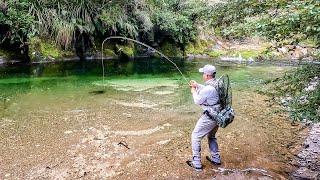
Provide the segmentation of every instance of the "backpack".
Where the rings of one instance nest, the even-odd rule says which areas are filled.
[[[219,113],[214,116],[216,121],[217,121],[218,126],[224,128],[228,126],[229,124],[233,122],[235,115],[235,113],[232,107],[231,108],[232,102],[232,94],[231,87],[228,75],[223,75],[223,76],[219,78],[213,86],[216,90],[219,96],[219,103],[221,106],[221,110]]]

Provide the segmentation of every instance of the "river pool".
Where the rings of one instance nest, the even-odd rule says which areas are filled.
[[[52,179],[56,178],[67,179],[81,178],[90,179],[137,179],[173,179],[200,178],[204,179],[221,178],[232,179],[236,177],[240,179],[257,178],[287,178],[294,167],[289,164],[296,150],[296,145],[302,142],[299,138],[300,126],[291,126],[288,116],[283,113],[275,113],[277,108],[268,104],[267,97],[257,92],[266,89],[263,82],[271,78],[279,77],[287,70],[294,67],[266,64],[249,64],[229,63],[213,60],[174,60],[187,78],[201,82],[201,76],[197,69],[208,63],[216,65],[219,76],[226,74],[230,76],[233,93],[233,105],[236,112],[236,121],[226,128],[218,131],[217,135],[223,162],[219,169],[209,164],[204,158],[208,153],[207,140],[202,140],[204,172],[196,173],[186,165],[185,161],[191,157],[190,138],[194,126],[201,113],[200,108],[193,103],[188,86],[173,65],[161,59],[133,59],[131,60],[105,60],[106,77],[102,79],[101,61],[72,61],[26,65],[18,64],[1,66],[0,72],[0,179]]]

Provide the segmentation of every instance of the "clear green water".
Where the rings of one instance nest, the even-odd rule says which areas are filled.
[[[42,64],[27,66],[2,67],[0,70],[1,74],[0,85],[0,124],[2,129],[0,136],[5,139],[17,133],[19,134],[24,132],[26,127],[42,128],[43,127],[50,128],[50,125],[43,125],[45,122],[50,123],[50,117],[54,115],[58,112],[81,111],[86,110],[99,111],[99,108],[104,107],[109,108],[105,105],[105,101],[119,103],[128,106],[167,108],[178,108],[192,105],[193,103],[188,86],[176,69],[169,63],[159,59],[139,59],[126,62],[116,60],[109,60],[105,62],[106,75],[104,83],[102,80],[102,70],[100,61],[80,62],[65,62],[50,64]],[[262,87],[260,82],[278,75],[285,71],[289,67],[280,67],[269,65],[248,66],[233,64],[223,64],[212,61],[187,61],[177,60],[176,62],[186,76],[199,82],[203,82],[197,69],[208,63],[217,65],[218,76],[224,74],[228,74],[232,82],[233,93],[235,94],[240,91],[251,92]]]
[[[54,108],[61,105],[68,109],[76,108],[77,104],[85,104],[84,100],[93,99],[101,94],[110,98],[121,98],[122,95],[127,96],[131,93],[147,93],[151,91],[156,96],[165,96],[175,93],[178,99],[173,100],[182,103],[192,103],[187,85],[176,69],[169,63],[159,59],[139,59],[126,62],[119,60],[110,60],[106,61],[105,69],[106,75],[104,83],[102,80],[102,70],[100,61],[80,62],[65,62],[50,64],[42,64],[26,66],[0,67],[0,118],[15,116],[24,116],[23,112],[36,108],[42,109],[47,108]],[[249,66],[234,64],[225,64],[213,61],[190,61],[176,60],[177,64],[188,78],[202,83],[202,76],[198,73],[198,69],[209,62],[217,66],[218,76],[225,74],[229,75],[232,82],[232,87],[234,91],[252,91],[261,87],[261,83],[265,80],[279,75],[289,68],[269,65],[257,65]],[[177,102],[170,102],[175,104]]]
[[[106,60],[105,64],[106,74],[105,81],[102,81],[102,69],[100,61],[76,62],[66,62],[25,66],[18,66],[0,67],[0,154],[0,167],[3,171],[0,177],[7,173],[11,173],[13,177],[22,178],[41,162],[44,163],[66,152],[73,143],[79,143],[79,136],[87,129],[91,127],[100,128],[107,126],[113,130],[137,130],[153,128],[166,123],[172,124],[172,129],[184,134],[181,138],[176,136],[180,133],[170,133],[169,138],[179,138],[175,143],[183,143],[179,146],[172,144],[174,149],[179,148],[187,156],[190,152],[185,147],[189,147],[189,136],[201,110],[193,103],[189,87],[172,64],[160,59],[137,59],[128,61],[120,60]],[[238,120],[225,130],[221,130],[218,136],[221,142],[221,148],[226,162],[230,162],[232,167],[244,168],[255,164],[264,166],[267,162],[266,168],[277,171],[282,168],[275,163],[280,159],[256,161],[257,157],[266,157],[271,156],[274,150],[292,136],[291,129],[275,116],[271,120],[279,124],[279,129],[269,125],[270,115],[264,101],[255,91],[264,87],[262,81],[279,76],[292,67],[283,67],[271,65],[250,65],[228,64],[212,60],[196,60],[190,61],[176,60],[177,64],[188,79],[193,79],[202,83],[202,76],[197,69],[209,63],[217,66],[218,76],[229,74],[233,90],[233,98]],[[145,138],[151,143],[155,137],[169,136],[165,132]],[[246,159],[239,159],[234,147],[242,149]],[[131,140],[140,145],[141,138]],[[73,136],[65,134],[71,130],[75,135]],[[260,132],[262,136],[251,136]],[[169,152],[171,147],[162,149]],[[251,128],[246,128],[249,122]],[[180,167],[177,163],[173,167]],[[279,152],[285,152],[282,148]],[[117,137],[113,137],[115,142]]]

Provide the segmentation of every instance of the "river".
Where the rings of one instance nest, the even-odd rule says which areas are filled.
[[[226,128],[218,131],[217,136],[223,162],[219,168],[211,165],[204,159],[208,152],[207,139],[202,141],[204,171],[200,173],[195,172],[184,162],[191,157],[190,135],[201,112],[200,108],[193,103],[189,88],[173,65],[162,59],[105,60],[105,81],[102,80],[102,70],[100,61],[72,61],[26,65],[20,64],[0,66],[0,73],[0,174],[0,179],[51,179],[55,178],[68,179],[80,178],[91,179],[137,179],[194,179],[198,178],[205,179],[220,178],[231,179],[266,178],[285,178],[295,169],[290,163],[300,142],[301,126],[292,126],[287,115],[283,113],[275,113],[279,109],[267,102],[268,97],[257,92],[267,89],[263,81],[281,76],[284,72],[295,67],[267,64],[244,64],[219,62],[213,59],[203,60],[174,60],[188,78],[201,82],[201,76],[197,69],[208,63],[215,65],[219,76],[226,74],[230,76],[233,93],[233,104],[236,114],[236,120]]]

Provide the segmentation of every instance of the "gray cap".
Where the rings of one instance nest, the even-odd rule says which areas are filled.
[[[202,68],[199,69],[199,72],[209,75],[211,75],[216,72],[216,70],[215,66],[207,64],[208,65],[206,65]]]

